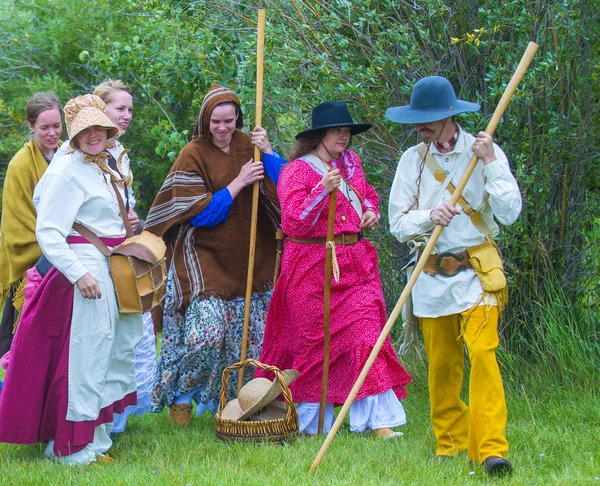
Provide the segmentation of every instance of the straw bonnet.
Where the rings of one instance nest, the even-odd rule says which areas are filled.
[[[114,124],[106,115],[106,106],[100,97],[90,94],[85,94],[70,100],[63,109],[69,138],[72,146],[74,140],[77,135],[87,128],[95,126],[108,130],[107,138],[111,138],[116,136],[118,132],[117,128]]]
[[[387,108],[386,117],[393,122],[408,124],[423,124],[443,120],[462,113],[479,111],[482,107],[478,104],[458,99],[451,84],[446,78],[438,76],[431,76],[419,80],[415,85],[412,91],[410,105]]]
[[[358,124],[354,122],[344,102],[333,102],[329,101],[318,104],[312,111],[312,125],[311,129],[306,130],[297,134],[295,138],[298,139],[324,131],[330,128],[341,127],[349,127],[353,136],[366,131],[371,128],[372,124]]]
[[[273,401],[283,392],[277,379],[273,381],[263,377],[253,379],[241,388],[237,398],[227,403],[221,413],[221,419],[230,420],[243,421],[253,414],[266,407],[265,413],[271,418],[280,418],[277,409],[281,409],[281,405],[276,405]],[[296,379],[299,374],[298,370],[284,370],[282,373],[286,384],[288,385]],[[265,420],[270,419],[264,417],[262,413],[255,420]]]

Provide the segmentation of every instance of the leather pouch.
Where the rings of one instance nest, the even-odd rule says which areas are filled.
[[[505,275],[501,256],[497,248],[493,243],[487,241],[479,245],[467,249],[469,260],[473,268],[480,279],[484,291],[494,293],[504,289],[507,285],[506,275]]]
[[[127,239],[111,251],[94,232],[79,223],[74,223],[73,228],[84,237],[108,258],[120,313],[145,313],[156,307],[161,303],[165,288],[166,278],[166,245],[161,238],[147,231],[143,231],[138,235],[134,235],[125,209],[125,205],[115,183],[111,182],[119,204],[121,215],[126,231]]]
[[[166,247],[162,239],[144,230],[140,235],[131,237],[113,250],[109,257],[109,262],[120,312],[127,313],[147,312],[160,303],[163,293],[166,280],[165,257]]]

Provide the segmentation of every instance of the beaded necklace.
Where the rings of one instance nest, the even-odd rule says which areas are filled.
[[[446,150],[451,150],[456,144],[459,134],[459,130],[458,126],[457,126],[453,135],[449,141],[443,142],[434,141],[434,142],[439,151]]]

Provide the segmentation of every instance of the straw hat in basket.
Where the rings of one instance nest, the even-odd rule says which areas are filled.
[[[298,416],[288,385],[298,376],[299,372],[295,370],[288,370],[282,371],[275,367],[263,364],[251,358],[228,367],[223,371],[222,384],[219,408],[215,416],[215,431],[218,438],[225,441],[252,443],[256,442],[279,443],[294,440],[298,434]],[[265,378],[255,378],[241,388],[237,398],[227,402],[226,397],[230,373],[236,370],[243,372],[243,368],[248,365],[275,373],[275,380],[271,381]],[[274,400],[282,393],[285,403]]]
[[[221,418],[227,420],[234,420],[241,421],[246,420],[254,414],[264,408],[268,408],[264,411],[274,418],[283,418],[285,415],[285,406],[281,416],[276,416],[278,411],[282,409],[273,404],[268,407],[277,397],[282,393],[282,389],[277,380],[273,381],[263,378],[255,378],[242,387],[236,399],[232,400],[226,404],[221,413]],[[291,384],[300,373],[296,370],[284,370],[282,372],[286,385]],[[261,413],[252,419],[255,420],[261,420]]]

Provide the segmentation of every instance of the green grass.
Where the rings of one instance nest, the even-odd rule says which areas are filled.
[[[531,370],[540,376],[547,376],[552,383],[569,386],[576,382],[578,386],[589,388],[597,387],[600,380],[600,310],[591,291],[579,296],[578,300],[574,300],[561,284],[561,280],[547,276],[543,281],[543,287],[529,296],[530,306],[529,313],[521,315],[512,320],[506,318],[503,324],[505,341],[499,352],[500,360],[504,370],[509,375],[522,378],[524,369]]]
[[[121,485],[130,484],[216,485],[347,484],[400,484],[407,485],[438,484],[489,484],[499,482],[518,485],[575,484],[600,484],[600,443],[598,439],[600,415],[596,390],[578,391],[556,388],[540,377],[535,388],[528,389],[510,382],[507,391],[509,418],[507,433],[510,445],[510,457],[515,468],[513,477],[503,480],[489,478],[482,467],[469,462],[465,455],[440,464],[434,457],[434,441],[428,420],[428,402],[423,363],[413,363],[411,369],[416,379],[409,389],[409,397],[404,402],[409,421],[403,428],[404,438],[388,442],[351,434],[346,427],[337,435],[315,476],[309,476],[308,470],[322,443],[322,439],[303,437],[286,446],[227,444],[215,438],[213,418],[205,414],[202,418],[194,416],[190,428],[179,428],[169,424],[167,412],[129,419],[127,431],[118,436],[110,452],[118,463],[67,467],[42,458],[43,445],[23,446],[0,444],[0,484],[62,485],[67,484]]]

